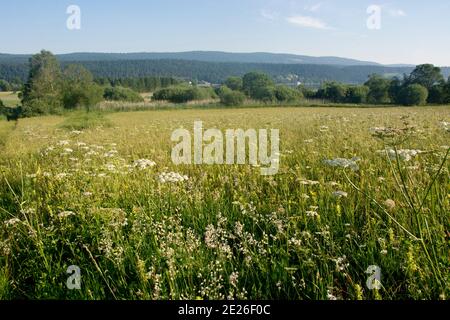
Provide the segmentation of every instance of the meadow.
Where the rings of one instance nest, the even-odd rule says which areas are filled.
[[[450,107],[333,108],[321,107],[157,110],[129,112],[75,113],[18,120],[18,125],[0,119],[0,299],[190,299],[447,299],[450,293],[450,203],[449,157]],[[181,127],[191,130],[195,120],[202,120],[205,128],[234,129],[280,129],[280,168],[276,176],[262,176],[258,167],[247,165],[174,165],[171,160],[171,132]],[[82,273],[80,290],[67,289],[68,266],[77,265]],[[374,289],[367,269],[378,266],[382,277]]]

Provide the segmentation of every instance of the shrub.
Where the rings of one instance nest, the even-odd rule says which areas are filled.
[[[276,100],[275,91],[275,87],[271,86],[266,86],[262,87],[256,88],[252,96],[252,98],[268,103],[273,102]]]
[[[224,105],[227,106],[235,106],[242,105],[245,99],[245,95],[241,92],[232,90],[226,86],[222,86],[219,91],[220,102]]]
[[[366,86],[352,86],[347,89],[346,94],[345,101],[349,103],[360,104],[364,103],[367,101],[367,97],[369,92],[369,88]]]
[[[428,91],[424,86],[417,84],[413,84],[411,85],[405,86],[401,91],[401,100],[402,104],[407,106],[420,105],[425,105],[427,101],[428,95]]]
[[[297,101],[302,98],[302,94],[299,90],[295,90],[286,86],[276,86],[275,89],[274,93],[275,95],[275,99],[279,102],[292,102]]]
[[[274,84],[272,79],[267,75],[263,73],[259,72],[251,72],[244,75],[243,80],[243,89],[246,94],[253,99],[262,100],[262,95],[266,100],[270,95],[266,95],[272,90],[267,88],[272,87]]]
[[[203,100],[218,97],[212,88],[201,88],[193,86],[174,86],[172,87],[164,88],[157,91],[153,94],[153,100],[164,100],[169,101],[175,103],[185,103],[190,101],[199,100]]]
[[[104,91],[103,97],[107,100],[117,101],[136,102],[143,102],[144,100],[138,93],[130,89],[121,87],[107,87]]]
[[[238,77],[230,77],[225,81],[225,85],[232,90],[237,91],[241,91],[243,88],[243,82],[242,78]]]

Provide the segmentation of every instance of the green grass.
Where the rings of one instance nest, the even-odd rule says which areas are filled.
[[[85,114],[21,119],[16,129],[7,128],[0,154],[0,298],[71,299],[224,299],[228,298],[277,299],[441,299],[449,296],[449,258],[450,192],[448,156],[449,133],[442,122],[450,120],[450,107],[396,108],[287,108],[164,110],[105,114],[104,119]],[[171,131],[182,126],[191,131],[195,120],[202,120],[204,128],[280,128],[281,161],[279,173],[272,177],[261,176],[259,168],[246,165],[189,165],[175,166],[171,161]],[[327,166],[323,159],[360,157],[359,171]],[[376,152],[385,148],[418,149],[424,152],[407,161]],[[71,265],[80,266],[82,278],[81,290],[68,290],[66,269]],[[368,276],[365,272],[370,265],[380,266],[382,275],[380,290],[369,290],[366,285]],[[189,176],[189,180],[176,183],[162,183],[158,178],[161,173],[171,171]],[[391,127],[400,129],[394,139],[386,135],[373,136],[371,127]],[[137,159],[151,159],[157,166],[140,170],[132,166]],[[335,198],[333,191],[346,191],[347,197]]]
[[[104,117],[103,113],[97,112],[93,112],[78,111],[74,112],[68,113],[68,115],[64,122],[61,125],[61,127],[70,130],[83,130],[92,128],[103,127],[107,127],[111,125],[110,121],[109,121]]]

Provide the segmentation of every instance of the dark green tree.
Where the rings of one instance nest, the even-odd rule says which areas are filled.
[[[366,103],[368,94],[370,89],[366,86],[352,86],[347,89],[347,90],[345,94],[345,98],[346,102],[355,104],[359,104]]]
[[[7,91],[11,91],[11,87],[12,88],[9,82],[5,81],[7,80],[0,79],[0,91],[6,92]]]
[[[428,90],[423,86],[419,84],[410,84],[405,86],[404,86],[401,91],[401,100],[402,104],[408,106],[421,105],[425,105],[427,101],[428,95]]]
[[[231,90],[228,86],[222,86],[219,90],[218,94],[219,94],[220,99],[220,103],[226,106],[237,106],[242,105],[245,99],[245,96],[242,92],[238,91]]]
[[[92,74],[87,69],[80,65],[74,64],[66,67],[63,72],[62,96],[64,108],[71,109],[82,107],[86,108],[88,110],[103,99],[103,89],[98,85],[94,83]]]
[[[378,104],[384,104],[390,102],[389,94],[390,80],[384,78],[378,75],[374,74],[369,77],[369,80],[365,84],[365,86],[369,87],[369,92],[367,98],[367,103]]]
[[[225,85],[232,90],[239,91],[241,91],[243,88],[243,79],[239,77],[230,77],[225,81]]]
[[[280,85],[275,87],[275,97],[278,102],[294,102],[299,100],[303,97],[301,92],[288,87],[284,85]]]
[[[42,50],[40,53],[32,56],[29,61],[29,75],[22,94],[22,103],[25,115],[43,114],[50,113],[58,113],[62,109],[61,88],[61,73],[60,66],[55,56],[49,51]]]
[[[408,78],[407,81],[408,84],[419,84],[430,90],[433,86],[438,84],[444,81],[443,75],[441,73],[441,69],[431,64],[423,64],[417,66],[412,72]]]
[[[266,98],[270,95],[268,91],[273,91],[274,82],[268,75],[261,72],[251,72],[244,75],[243,80],[243,89],[246,94],[253,99],[262,100],[263,96]],[[267,89],[268,87],[272,87],[272,90]]]

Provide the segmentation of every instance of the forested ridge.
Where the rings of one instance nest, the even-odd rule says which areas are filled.
[[[127,78],[157,76],[176,77],[186,79],[207,81],[213,83],[221,83],[231,76],[242,76],[246,73],[253,71],[260,71],[268,74],[279,82],[293,82],[299,81],[303,83],[315,85],[328,81],[334,81],[352,84],[361,84],[365,82],[370,74],[397,76],[410,73],[414,68],[410,67],[364,66],[342,66],[307,64],[246,63],[226,62],[211,62],[182,60],[163,59],[159,60],[129,60],[75,61],[61,61],[62,67],[74,63],[80,64],[92,72],[95,78]],[[0,78],[9,81],[18,80],[25,81],[29,72],[27,60],[23,58],[12,57],[7,59],[0,57]],[[441,69],[445,77],[450,76],[450,68],[446,67]]]

